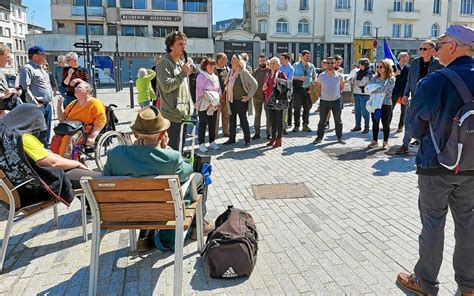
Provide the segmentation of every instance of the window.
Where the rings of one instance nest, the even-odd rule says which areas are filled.
[[[165,37],[170,33],[175,31],[179,31],[179,28],[177,27],[171,27],[157,26],[153,26],[153,37]]]
[[[148,27],[146,26],[137,26],[127,25],[123,25],[122,24],[121,29],[122,36],[133,36],[148,37]]]
[[[404,27],[404,38],[412,38],[413,25],[411,24],[405,24]]]
[[[258,23],[258,32],[261,33],[267,33],[267,20],[259,20]]]
[[[116,7],[116,0],[108,0],[107,3],[107,7]]]
[[[300,10],[309,10],[309,0],[300,0]]]
[[[401,25],[399,24],[393,24],[392,27],[392,37],[395,38],[400,38],[401,34],[400,32],[401,30]]]
[[[335,19],[334,35],[348,35],[349,33],[349,19]]]
[[[23,33],[23,25],[21,24],[19,24],[19,34],[22,35]]]
[[[372,30],[371,23],[369,22],[364,22],[363,27],[363,36],[371,36],[372,34],[371,35]]]
[[[11,32],[10,28],[5,28],[5,32],[4,37],[11,37]],[[11,49],[11,46],[10,47]]]
[[[177,0],[152,0],[152,8],[156,10],[178,10],[178,5]]]
[[[336,0],[336,4],[335,9],[350,9],[350,0]]]
[[[437,24],[433,24],[431,28],[431,35],[429,36],[434,37],[438,37],[439,33],[439,25]]]
[[[120,0],[120,2],[121,8],[134,9],[146,9],[146,0]]]
[[[373,0],[364,0],[364,11],[368,12],[372,12],[373,10]]]
[[[460,14],[463,15],[472,15],[473,13],[474,0],[461,0],[461,7]]]
[[[286,10],[287,8],[287,1],[285,0],[278,0],[277,3],[277,10]]]
[[[440,14],[440,0],[434,0],[433,3],[433,14]]]
[[[115,36],[117,33],[117,26],[115,25],[108,25],[107,28],[107,35],[111,36]]]
[[[88,0],[87,4],[90,6],[101,7],[102,5],[102,0]],[[73,6],[84,6],[84,0],[74,0],[73,2]]]
[[[8,21],[8,14],[4,12],[0,12],[0,20],[4,21]]]
[[[396,11],[401,11],[401,0],[394,0],[393,10]]]
[[[298,34],[309,34],[309,23],[307,19],[303,19],[298,22]]]
[[[15,49],[17,50],[21,49],[19,48],[18,39],[15,39],[15,45],[16,45]]]
[[[288,33],[288,22],[283,18],[281,18],[277,20],[276,27],[276,32],[279,33]]]
[[[408,12],[413,12],[414,10],[414,5],[413,0],[406,0],[405,5],[405,11]]]
[[[17,34],[17,23],[14,23],[14,34]]]
[[[183,7],[184,11],[195,12],[207,12],[208,9],[207,4],[207,0],[183,0]]]
[[[94,24],[88,24],[89,32],[89,34],[94,35],[104,35],[103,26],[104,25]],[[79,23],[75,25],[76,34],[79,35],[85,35],[85,24],[79,24]]]
[[[183,27],[183,31],[189,39],[190,38],[208,38],[208,28],[196,27]]]

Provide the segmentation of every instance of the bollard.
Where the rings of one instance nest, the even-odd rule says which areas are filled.
[[[134,85],[133,84],[133,80],[131,80],[129,81],[130,97],[130,108],[134,109],[134,96],[133,89]]]

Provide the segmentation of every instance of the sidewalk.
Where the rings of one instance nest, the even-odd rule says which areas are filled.
[[[213,220],[230,204],[248,211],[255,219],[260,237],[257,265],[250,279],[217,280],[210,278],[208,269],[197,252],[195,242],[188,243],[184,252],[184,295],[366,295],[404,295],[395,285],[396,276],[401,271],[411,272],[418,258],[418,237],[421,226],[417,202],[418,190],[413,157],[390,156],[380,150],[365,151],[372,134],[350,133],[354,120],[351,105],[343,109],[344,136],[348,145],[337,144],[333,128],[326,133],[323,144],[311,145],[319,118],[312,110],[310,120],[311,132],[290,133],[283,138],[283,147],[276,149],[267,148],[265,139],[255,141],[245,149],[241,131],[238,132],[237,143],[212,153],[213,181],[209,191],[207,220]],[[70,295],[87,295],[89,271],[90,243],[82,243],[80,221],[79,202],[74,202],[70,208],[60,207],[59,228],[52,224],[52,211],[47,211],[13,228],[4,273],[0,275],[0,294],[9,295]],[[106,234],[102,239],[99,275],[99,294],[122,295],[173,295],[173,253],[155,251],[139,255],[128,251],[128,231],[114,231]],[[313,197],[288,199],[255,199],[251,185],[263,184],[295,183],[303,183],[312,191]],[[452,217],[447,217],[444,260],[439,277],[441,284],[440,295],[453,295],[457,292],[452,265],[454,242]],[[120,121],[118,130],[129,131],[129,122],[135,118],[138,107],[133,110],[129,109],[129,90],[125,89],[117,94],[112,90],[98,90],[98,97],[106,103],[114,103],[118,105],[116,114]],[[399,113],[397,106],[389,145],[401,145],[403,134],[394,134]],[[0,234],[4,232],[7,216],[6,211],[0,207]],[[253,127],[253,116],[249,116],[249,122]],[[216,142],[221,143],[227,139],[219,138]]]

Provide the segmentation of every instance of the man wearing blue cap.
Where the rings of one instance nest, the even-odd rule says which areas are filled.
[[[401,289],[420,295],[437,295],[439,288],[438,275],[443,258],[444,236],[444,228],[449,205],[454,219],[456,242],[453,257],[453,264],[456,279],[461,296],[474,296],[474,171],[471,167],[458,171],[449,170],[440,164],[434,140],[440,151],[445,151],[452,129],[453,120],[462,106],[469,107],[465,102],[473,98],[474,90],[474,61],[473,54],[474,32],[472,28],[454,24],[448,28],[447,32],[439,37],[436,48],[441,65],[446,65],[446,70],[439,70],[430,74],[419,82],[412,103],[407,111],[407,131],[413,137],[422,141],[416,159],[419,191],[419,206],[422,228],[419,238],[419,259],[412,274],[399,273],[397,283]],[[450,69],[460,77],[455,82],[465,86],[464,98],[445,74]],[[474,147],[468,147],[471,142],[465,141],[460,160],[473,155]],[[465,138],[472,137],[472,128],[468,125],[463,129]],[[472,116],[468,121],[472,124]]]
[[[52,99],[52,90],[49,75],[41,66],[46,62],[44,48],[38,46],[34,46],[28,49],[29,62],[20,70],[19,79],[19,83],[25,93],[27,103],[38,104],[43,112],[47,127],[47,130],[40,132],[38,137],[45,147],[48,147],[50,139],[51,124],[52,118],[52,108],[50,103]]]

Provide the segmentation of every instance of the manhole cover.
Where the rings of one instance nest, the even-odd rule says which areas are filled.
[[[251,185],[254,192],[256,199],[278,199],[301,198],[309,198],[313,197],[312,192],[306,187],[304,183],[284,183],[280,184],[271,184]]]

